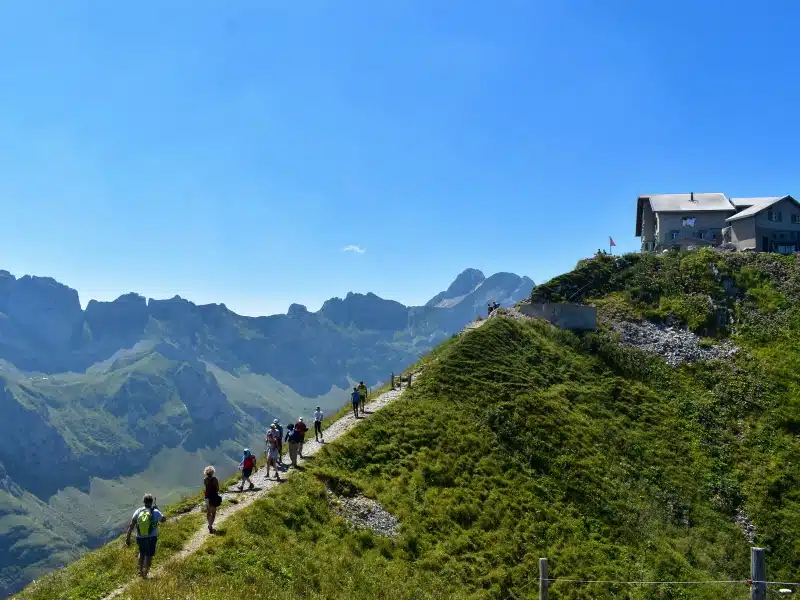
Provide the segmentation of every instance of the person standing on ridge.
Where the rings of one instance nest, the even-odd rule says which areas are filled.
[[[134,512],[126,537],[126,545],[130,546],[132,533],[136,528],[136,539],[139,551],[138,564],[139,576],[146,578],[156,551],[158,531],[158,523],[166,520],[164,516],[157,508],[154,497],[148,493],[143,496],[143,506]]]
[[[361,409],[361,414],[364,416],[365,412],[366,403],[368,399],[368,391],[366,386],[362,380],[358,385],[359,397],[360,401],[359,402]]]
[[[314,414],[314,421],[315,441],[324,443],[324,440],[322,432],[323,413],[318,405]]]
[[[360,399],[360,395],[357,387],[354,387],[351,396],[353,408],[354,415],[356,419],[358,419],[358,415]]]
[[[297,422],[295,424],[295,429],[296,433],[300,436],[299,445],[299,457],[303,459],[303,447],[304,443],[305,435],[308,431],[308,428],[303,419],[303,417],[299,417]]]
[[[241,483],[238,489],[239,492],[243,491],[245,483],[249,483],[248,491],[254,489],[254,483],[250,480],[253,470],[256,465],[256,458],[246,447],[243,451],[243,456],[239,466],[242,473],[242,478]]]
[[[266,437],[267,449],[267,462],[266,467],[267,471],[266,476],[268,480],[270,472],[270,465],[274,466],[275,470],[276,480],[280,482],[278,457],[279,459],[279,447],[280,437],[278,432],[277,425],[272,423]]]
[[[277,428],[279,440],[278,443],[278,463],[282,465],[283,435],[283,426],[279,423],[279,419],[275,418],[273,422]]]
[[[215,470],[213,466],[207,466],[204,470],[204,495],[206,507],[206,513],[209,533],[213,534],[217,532],[213,527],[217,509],[222,504],[222,499],[219,493],[219,484],[218,480],[215,476]]]
[[[288,442],[290,460],[293,467],[297,468],[297,461],[300,444],[301,436],[298,432],[293,424],[289,424],[287,427],[286,441]]]

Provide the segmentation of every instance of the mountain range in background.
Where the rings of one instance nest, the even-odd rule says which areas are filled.
[[[222,476],[234,470],[242,445],[259,446],[265,424],[277,417],[286,421],[320,406],[326,411],[339,409],[352,382],[362,380],[372,386],[398,372],[483,313],[491,300],[507,307],[530,295],[534,281],[511,273],[498,273],[487,278],[479,270],[469,269],[423,306],[412,307],[368,293],[330,299],[316,313],[294,303],[285,314],[262,317],[241,317],[221,304],[197,305],[185,299],[153,300],[131,292],[111,302],[90,301],[83,311],[77,291],[48,277],[17,277],[0,270],[0,498],[0,594],[9,594],[40,574],[113,537],[145,488],[157,494],[161,502],[198,486],[203,466],[214,463]]]

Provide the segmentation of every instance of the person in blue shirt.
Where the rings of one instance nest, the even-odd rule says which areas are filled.
[[[360,401],[360,395],[357,387],[354,387],[351,396],[354,414],[355,418],[358,419],[358,412]]]
[[[138,567],[140,577],[146,578],[156,551],[158,532],[158,523],[166,520],[155,504],[155,498],[150,494],[145,494],[143,498],[143,506],[134,512],[127,534],[126,545],[130,546],[132,533],[136,528],[136,539],[139,550]]]

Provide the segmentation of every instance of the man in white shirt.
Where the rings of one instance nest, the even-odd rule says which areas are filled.
[[[322,429],[321,425],[323,420],[323,413],[318,405],[314,414],[314,425],[315,437],[316,441],[324,443],[324,441],[322,433]]]

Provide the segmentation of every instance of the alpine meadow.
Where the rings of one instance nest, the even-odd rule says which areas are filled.
[[[220,599],[234,597],[508,599],[535,598],[538,593],[538,558],[549,558],[552,598],[744,598],[748,593],[750,545],[764,546],[771,581],[794,581],[799,564],[800,504],[797,462],[800,457],[800,399],[797,333],[800,328],[800,270],[793,256],[702,251],[616,256],[600,254],[534,290],[531,302],[571,299],[598,308],[598,331],[575,334],[502,307],[477,327],[447,340],[406,371],[421,374],[403,395],[315,456],[295,477],[232,517],[196,551],[168,565],[154,580],[133,582],[121,595],[139,600],[159,598]],[[101,598],[116,584],[98,590],[64,583],[96,567],[91,553],[63,571],[44,578],[20,594],[22,599],[54,599],[59,588],[74,600]],[[337,507],[337,499],[371,498],[399,521],[397,536],[387,536],[354,525]],[[714,360],[699,359],[687,350],[669,348],[670,364],[656,351],[637,347],[624,332],[633,327],[652,327],[663,335],[693,336],[695,352],[725,348]]]

